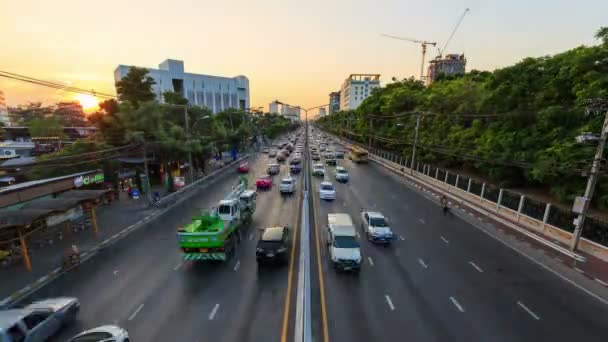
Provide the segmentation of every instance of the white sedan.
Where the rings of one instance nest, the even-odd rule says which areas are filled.
[[[125,342],[129,342],[129,337],[128,332],[124,329],[115,325],[104,325],[83,332],[70,339],[69,342],[83,342],[100,341]]]
[[[320,199],[325,200],[335,200],[336,198],[336,190],[334,186],[331,182],[330,182],[325,181],[320,184],[320,189],[319,191],[320,195]]]
[[[313,166],[312,175],[315,176],[319,176],[323,177],[325,174],[325,170],[323,164],[314,164]]]

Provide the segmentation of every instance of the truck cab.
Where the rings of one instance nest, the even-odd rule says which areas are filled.
[[[239,201],[235,199],[230,199],[228,200],[224,200],[220,201],[217,211],[219,218],[223,221],[227,222],[238,221],[241,217],[241,212],[240,208]]]
[[[334,268],[339,271],[351,271],[358,274],[361,268],[362,259],[359,242],[357,240],[355,228],[350,215],[343,213],[332,213],[328,215],[327,238],[327,243],[329,251],[329,256]]]

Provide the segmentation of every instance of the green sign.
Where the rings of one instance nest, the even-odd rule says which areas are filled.
[[[80,176],[74,179],[74,184],[76,187],[80,187],[84,185],[88,185],[102,183],[104,180],[104,174],[102,173],[97,173],[97,174],[85,176]]]

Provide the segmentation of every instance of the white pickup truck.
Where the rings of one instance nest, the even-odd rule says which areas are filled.
[[[389,226],[387,221],[383,214],[379,212],[363,211],[361,213],[362,224],[361,227],[367,238],[370,242],[377,243],[390,244],[394,238],[394,234]]]
[[[361,268],[361,264],[362,259],[359,242],[357,240],[355,228],[350,215],[343,213],[328,213],[327,242],[329,253],[328,253],[334,269],[344,271],[352,271],[358,274]]]

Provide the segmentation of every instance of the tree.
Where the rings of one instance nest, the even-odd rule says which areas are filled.
[[[178,105],[186,105],[188,104],[188,100],[184,98],[181,94],[174,92],[168,91],[163,93],[163,96],[165,103],[169,104]]]
[[[608,27],[601,27],[597,32],[595,36],[597,39],[601,40],[604,45],[608,45]]]
[[[57,103],[53,112],[53,115],[60,120],[64,126],[79,127],[88,126],[89,123],[84,112],[82,107],[80,103],[76,101],[72,101],[68,102],[61,102]]]
[[[31,137],[54,137],[65,138],[62,122],[58,118],[52,117],[47,118],[38,118],[31,120],[28,124],[29,130]]]
[[[22,125],[26,125],[30,120],[36,119],[43,118],[52,114],[54,108],[47,106],[43,106],[41,102],[30,102],[30,103],[13,108],[8,109],[13,115],[17,124]]]
[[[116,85],[119,101],[130,101],[136,109],[140,104],[146,102],[155,100],[155,95],[151,87],[156,83],[151,76],[150,78],[148,69],[131,66],[126,76],[116,83]]]

